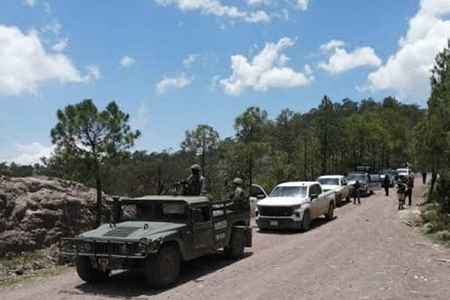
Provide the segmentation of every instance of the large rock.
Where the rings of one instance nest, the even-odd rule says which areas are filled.
[[[41,177],[11,178],[0,175],[0,258],[9,252],[15,252],[30,251],[46,247],[56,243],[62,237],[73,236],[94,227],[95,221],[96,190],[75,182],[51,178]],[[106,195],[102,195],[102,214],[104,222],[109,220],[109,207],[106,200],[110,200]]]

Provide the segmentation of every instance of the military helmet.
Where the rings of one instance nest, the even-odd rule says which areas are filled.
[[[200,165],[196,164],[194,164],[190,167],[191,171],[195,171],[200,172],[201,170],[201,169]]]
[[[233,181],[233,185],[234,184],[241,186],[243,185],[243,180],[239,178],[235,178]]]

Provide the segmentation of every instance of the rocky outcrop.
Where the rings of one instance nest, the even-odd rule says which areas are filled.
[[[43,177],[12,178],[0,176],[0,258],[9,252],[32,251],[53,245],[62,237],[74,236],[86,230],[93,228],[95,221],[96,190],[75,182]],[[105,221],[109,220],[109,206],[105,202],[110,199],[103,195],[102,212]]]

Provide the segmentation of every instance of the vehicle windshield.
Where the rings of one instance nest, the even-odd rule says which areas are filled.
[[[337,178],[328,178],[324,177],[326,178],[319,178],[318,180],[321,185],[326,185],[339,186],[339,179]]]
[[[390,170],[383,170],[378,174],[383,175],[392,175],[392,171]]]
[[[305,197],[307,188],[304,186],[278,186],[274,188],[270,194],[270,197]]]
[[[367,180],[367,176],[364,174],[350,174],[346,177],[348,181],[355,181],[357,180],[361,182],[361,181],[365,182]]]
[[[159,221],[182,222],[188,222],[188,207],[186,203],[176,202],[164,202],[148,201],[146,202],[142,201],[142,203],[138,203],[127,205],[123,207],[123,220],[146,221]]]

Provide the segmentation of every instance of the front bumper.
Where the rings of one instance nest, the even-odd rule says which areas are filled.
[[[86,256],[96,258],[111,258],[134,259],[146,259],[147,253],[151,253],[153,252],[149,246],[140,241],[127,242],[119,241],[111,241],[97,240],[78,238],[62,238],[59,243],[59,249],[62,256]]]
[[[277,217],[269,216],[271,217],[263,216],[259,216],[256,220],[257,225],[259,229],[267,229],[271,230],[282,229],[280,230],[287,229],[292,229],[297,230],[301,228],[302,220],[302,215],[300,218],[294,215],[290,217]]]

